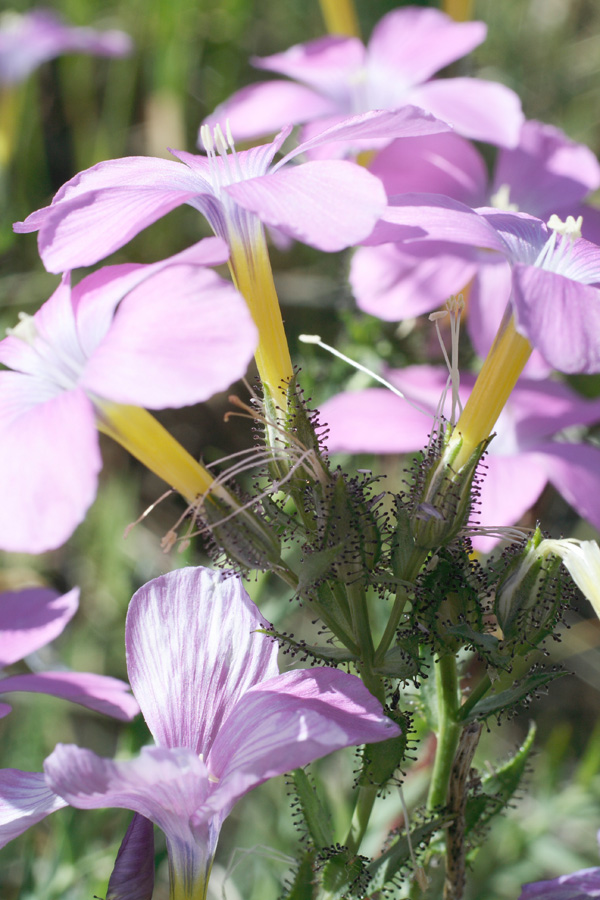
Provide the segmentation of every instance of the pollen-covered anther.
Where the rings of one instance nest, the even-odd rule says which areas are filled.
[[[579,215],[576,220],[572,215],[567,216],[566,220],[562,221],[558,215],[553,214],[547,222],[547,227],[553,231],[563,236],[567,236],[573,239],[582,237],[582,231],[583,215]]]

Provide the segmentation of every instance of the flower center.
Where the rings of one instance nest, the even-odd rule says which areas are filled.
[[[211,130],[210,126],[205,124],[200,129],[200,140],[209,160],[211,181],[216,194],[222,201],[221,187],[243,180],[243,174],[231,131],[229,120],[226,120],[225,135],[219,123]]]
[[[582,215],[576,219],[572,216],[568,216],[564,222],[554,213],[547,222],[547,226],[552,233],[540,251],[534,263],[535,266],[550,271],[578,280],[575,273],[571,269],[573,247],[577,239],[581,238]]]
[[[21,311],[18,315],[19,320],[16,326],[6,329],[6,335],[17,339],[25,343],[31,350],[30,360],[34,364],[29,367],[30,373],[41,376],[61,389],[68,390],[72,389],[77,383],[85,365],[85,359],[82,354],[80,359],[75,358],[63,348],[58,348],[47,340],[37,329],[34,317]]]

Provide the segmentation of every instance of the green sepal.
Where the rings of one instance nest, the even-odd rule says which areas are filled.
[[[369,864],[366,871],[369,877],[368,890],[366,896],[370,896],[376,891],[380,890],[394,880],[402,870],[410,868],[412,864],[409,844],[406,833],[398,837],[387,849],[383,854]],[[449,821],[450,817],[437,816],[413,829],[410,835],[413,848],[416,855],[422,846],[428,844],[431,837]]]
[[[492,634],[478,632],[469,625],[465,623],[454,626],[447,627],[447,633],[460,637],[465,645],[473,647],[486,662],[496,668],[503,669],[507,669],[510,665],[510,659],[507,659],[501,652],[502,644],[497,637]]]
[[[492,715],[497,715],[503,711],[508,710],[516,706],[527,697],[531,695],[557,677],[567,673],[558,671],[543,670],[538,672],[534,672],[510,688],[485,697],[474,706],[464,718],[460,718],[460,710],[458,715],[462,725],[473,721],[485,719]]]
[[[298,577],[298,591],[301,596],[311,596],[314,592],[315,585],[327,575],[335,561],[343,550],[343,542],[320,550],[315,550],[305,547],[299,568]]]
[[[413,555],[415,551],[415,542],[411,523],[410,514],[401,496],[396,496],[395,503],[396,528],[392,538],[391,551],[391,566],[394,576],[400,580],[409,579],[413,576],[412,565]]]
[[[301,859],[294,874],[292,882],[289,886],[285,893],[280,896],[280,900],[314,900],[316,893],[316,884],[314,872],[315,852],[312,848],[301,857]]]
[[[398,645],[392,647],[387,651],[381,664],[374,667],[373,671],[377,674],[387,677],[393,677],[402,680],[413,678],[420,670],[420,663],[418,639],[414,638],[414,647],[406,649],[405,647]]]
[[[536,724],[532,722],[525,740],[513,757],[491,774],[482,778],[480,792],[476,795],[468,798],[465,813],[465,835],[485,826],[496,814],[506,807],[518,788],[526,769],[533,747],[536,731]]]
[[[331,845],[334,839],[330,813],[324,807],[314,787],[305,771],[299,768],[292,771],[292,777],[303,817],[307,827],[309,835],[316,849],[321,850]]]
[[[388,740],[365,745],[363,752],[363,767],[357,783],[361,785],[372,785],[383,786],[390,780],[403,761],[406,751],[409,733],[411,726],[409,718],[405,715],[396,711],[386,711],[387,715],[401,728],[401,733],[397,736]]]
[[[360,897],[365,897],[365,888],[368,881],[366,874],[366,866],[368,859],[343,846],[337,846],[328,856],[328,860],[323,873],[322,885],[328,896],[328,900],[345,900],[352,895]]]

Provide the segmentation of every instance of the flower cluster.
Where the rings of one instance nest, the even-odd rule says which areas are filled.
[[[600,215],[584,202],[600,185],[600,165],[591,151],[548,124],[525,120],[517,94],[504,85],[474,77],[434,77],[485,41],[485,23],[455,20],[437,9],[405,6],[384,16],[365,45],[356,34],[332,34],[253,61],[258,68],[283,77],[245,87],[223,102],[199,127],[199,153],[171,149],[173,159],[136,156],[99,162],[71,177],[50,201],[13,226],[17,234],[36,232],[41,262],[61,279],[49,299],[32,315],[22,313],[0,342],[0,550],[38,554],[62,546],[84,519],[99,490],[100,432],[117,441],[182,497],[190,534],[202,533],[216,569],[188,564],[140,586],[130,602],[124,631],[129,685],[104,676],[61,671],[6,674],[3,691],[46,692],[128,721],[140,708],[152,739],[135,757],[110,759],[73,744],[58,743],[38,772],[0,769],[0,847],[66,805],[79,809],[124,808],[135,813],[116,859],[107,897],[151,899],[154,883],[154,824],[166,837],[171,900],[204,900],[222,826],[238,800],[267,780],[288,772],[306,837],[286,897],[356,898],[386,894],[404,878],[428,885],[423,865],[445,855],[445,898],[462,897],[467,853],[517,791],[532,748],[532,734],[498,775],[474,776],[472,763],[484,722],[509,715],[556,676],[538,662],[577,587],[600,616],[600,549],[595,541],[551,540],[527,515],[550,483],[582,517],[600,530],[600,451],[585,432],[600,421],[600,400],[581,396],[562,376],[600,374]],[[268,234],[330,254],[354,248],[349,281],[360,310],[412,331],[411,319],[431,311],[447,367],[428,362],[374,375],[387,386],[331,393],[321,408],[328,432],[308,408],[288,342],[269,255]],[[229,398],[254,426],[257,445],[233,455],[234,463],[220,475],[188,453],[150,411],[178,409],[208,400],[244,378],[254,358],[261,385],[247,399]],[[66,28],[49,13],[32,13],[0,24],[0,83],[21,81],[37,64],[71,50],[118,56],[131,48],[122,33]],[[56,637],[77,609],[77,594],[31,589],[0,596],[0,662],[9,667]],[[363,853],[372,810],[411,763],[409,734],[436,738],[418,766],[430,769],[429,789],[420,808],[408,810],[403,793],[390,821],[399,821],[370,859]],[[131,239],[182,205],[199,212],[214,234],[167,258],[142,264],[121,262]],[[240,580],[261,570],[267,587],[276,577],[320,629],[314,644],[266,621]],[[353,745],[364,745],[352,788],[353,810],[336,811],[302,770],[310,762]],[[376,474],[334,466],[328,453],[413,455],[409,476],[382,491]],[[592,870],[525,887],[522,897],[594,896],[598,872]],[[460,372],[460,321],[466,320],[473,371]],[[314,665],[279,672],[279,648]],[[332,21],[356,25],[350,1],[341,0]],[[471,140],[488,143],[496,161],[492,173]],[[236,477],[257,466],[258,478],[242,490]],[[506,549],[490,561],[477,559],[502,539]],[[119,262],[76,274],[119,251]],[[273,140],[240,149],[235,144],[275,133]],[[168,550],[178,541],[176,525],[164,541]],[[450,354],[441,333],[449,321]]]

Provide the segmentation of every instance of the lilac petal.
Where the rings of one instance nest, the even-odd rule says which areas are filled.
[[[147,723],[157,743],[164,746],[189,748],[206,755],[231,708],[249,688],[277,673],[277,646],[266,637],[255,632],[266,625],[238,579],[228,574],[199,567],[180,569],[149,582],[134,595],[129,608],[126,626],[126,642],[129,678]]]
[[[321,405],[321,418],[329,427],[327,445],[330,452],[365,453],[391,453],[395,454],[411,452],[424,446],[433,425],[433,419],[417,411],[405,401],[388,390],[373,388],[360,391],[340,393]]]
[[[470,282],[477,272],[477,266],[473,259],[474,253],[468,248],[461,248],[457,253],[447,253],[447,245],[431,243],[418,245],[384,244],[380,246],[359,248],[351,260],[350,283],[358,305],[363,311],[387,321],[395,321],[417,316],[443,306],[448,297],[458,294]]]
[[[593,900],[593,898],[600,898],[600,868],[588,868],[553,879],[524,885],[518,900]]]
[[[506,255],[506,245],[491,223],[484,216],[479,215],[466,205],[443,195],[420,193],[409,193],[392,197],[375,230],[363,243],[369,245],[407,239],[414,240],[442,241],[454,244],[471,246],[500,252]]]
[[[2,718],[9,714],[12,710],[12,708],[9,704],[1,703],[0,704],[0,718]]]
[[[187,264],[195,266],[212,266],[224,264],[229,259],[229,249],[225,241],[217,237],[208,237],[177,254],[150,265],[131,265],[105,266],[82,279],[72,290],[71,301],[75,311],[77,339],[86,360],[92,355],[113,324],[115,309],[125,296],[149,278],[172,266]]]
[[[405,137],[415,137],[449,131],[451,127],[444,121],[413,105],[404,105],[397,110],[376,109],[342,120],[319,132],[309,139],[304,141],[284,157],[274,168],[275,170],[299,154],[308,152],[319,146],[339,142],[365,142],[370,145],[375,141],[383,140],[387,141]]]
[[[107,888],[106,900],[151,900],[154,888],[154,832],[152,822],[136,812],[129,826],[119,849],[113,870]]]
[[[350,110],[350,92],[349,87],[355,74],[360,70],[365,60],[365,48],[361,41],[356,38],[348,38],[340,36],[325,36],[309,42],[293,46],[284,52],[261,58],[255,57],[251,61],[255,67],[281,74],[306,84],[335,101],[342,111]]]
[[[501,84],[474,78],[448,78],[434,80],[413,89],[407,98],[408,102],[420,106],[437,117],[452,124],[456,131],[468,138],[485,141],[499,146],[514,147],[518,144],[519,136],[524,119],[520,101],[516,93]]]
[[[385,193],[379,180],[362,168],[350,162],[329,160],[309,162],[299,166],[284,168],[265,176],[227,186],[225,190],[239,205],[257,214],[262,221],[301,241],[328,252],[340,250],[356,243],[369,234],[385,206]]]
[[[541,455],[542,463],[548,474],[549,479],[559,493],[581,516],[589,521],[596,529],[600,528],[600,511],[597,499],[600,494],[600,449],[590,445],[553,442],[537,446],[535,451]]]
[[[0,680],[0,693],[10,693],[14,691],[25,692],[42,693],[58,697],[124,721],[129,721],[137,715],[139,708],[137,702],[129,692],[129,684],[111,677],[89,673],[53,671],[49,672],[10,676]]]
[[[393,11],[382,18],[373,30],[368,49],[368,71],[372,78],[375,73],[389,82],[399,79],[409,85],[416,84],[426,80],[440,69],[465,55],[485,40],[487,28],[483,22],[458,23],[449,16],[437,10],[410,7]]]
[[[530,266],[516,265],[513,272],[513,300],[518,330],[527,337],[552,367],[567,373],[592,373],[600,371],[600,294],[597,288],[576,282],[559,274]]]
[[[190,840],[191,835],[189,820],[191,815],[204,804],[210,788],[207,769],[203,761],[187,748],[171,748],[144,747],[136,759],[125,761],[116,761],[99,757],[91,751],[72,745],[59,744],[43,764],[47,784],[72,806],[83,809],[122,808],[133,810],[158,825],[170,839]]]
[[[490,453],[485,457],[483,475],[478,488],[480,495],[475,511],[475,519],[484,526],[508,526],[519,522],[527,511],[533,506],[541,494],[548,481],[548,476],[542,460],[534,454],[520,453],[516,455],[500,455],[493,453],[495,438],[493,439]],[[476,537],[473,542],[477,549],[483,552],[489,552],[498,539],[484,537]]]
[[[482,157],[469,141],[452,132],[448,132],[416,137],[404,137],[391,143],[376,154],[368,169],[382,180],[388,196],[412,192],[425,192],[446,195],[473,207],[481,205],[487,189],[487,171]]]
[[[536,380],[521,378],[513,391],[510,401],[511,415],[520,447],[533,448],[540,440],[575,425],[591,425],[600,421],[600,399],[585,399],[566,384],[548,379]]]
[[[510,186],[510,200],[524,210],[543,219],[560,210],[577,204],[589,193],[600,186],[600,166],[593,152],[586,146],[572,141],[560,130],[550,125],[532,120],[523,124],[518,145],[512,150],[504,149],[499,152],[492,190],[493,194],[503,185]]]
[[[79,601],[79,588],[74,588],[63,596],[50,588],[24,588],[23,590],[0,593],[0,667],[4,667],[24,658],[52,641],[62,632],[77,610]]]
[[[59,272],[96,262],[123,245],[147,226],[176,207],[186,202],[202,189],[198,175],[184,166],[169,160],[138,157],[103,162],[80,173],[60,189],[50,206],[32,213],[24,222],[15,224],[14,230],[19,233],[39,230],[39,250],[47,270]]]
[[[51,813],[69,805],[49,787],[43,774],[22,771],[15,769],[1,769],[0,774],[0,848],[5,845]]]
[[[60,546],[83,519],[96,494],[97,478],[101,463],[94,413],[90,402],[81,389],[66,391],[52,397],[46,384],[18,373],[2,372],[0,376],[0,462],[2,503],[0,507],[0,546],[7,551],[37,553]]]
[[[80,383],[87,391],[116,402],[154,409],[187,405],[205,400],[244,376],[257,344],[257,331],[243,298],[233,286],[208,269],[174,264],[145,280],[122,301],[109,330],[88,362]]]
[[[305,86],[293,82],[274,81],[249,85],[233,94],[226,102],[218,106],[204,123],[211,126],[228,121],[234,139],[254,139],[278,130],[288,124],[298,124],[311,119],[336,114],[337,108],[331,101]]]
[[[388,739],[400,733],[398,726],[384,715],[380,704],[367,690],[358,677],[331,669],[296,670],[275,677],[254,687],[243,696],[232,710],[220,730],[207,760],[208,770],[220,780],[209,802],[213,809],[229,809],[243,794],[269,778],[301,766],[343,747]]]

